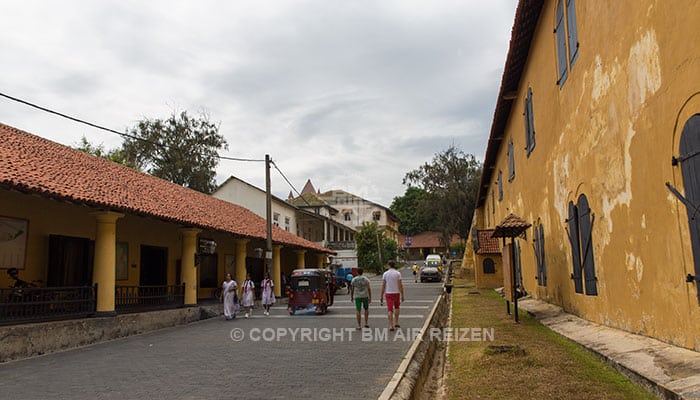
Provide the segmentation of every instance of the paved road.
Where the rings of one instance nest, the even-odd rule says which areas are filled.
[[[401,329],[396,332],[388,332],[385,308],[375,301],[370,308],[370,330],[356,331],[354,307],[343,289],[338,292],[335,303],[326,315],[286,315],[286,304],[278,304],[266,318],[258,308],[250,319],[238,318],[232,321],[216,318],[78,349],[0,365],[0,380],[3,399],[168,399],[345,399],[378,398],[411,345],[411,333],[421,327],[442,289],[439,283],[414,283],[410,270],[404,268],[402,272],[406,289],[406,302],[402,304]],[[378,297],[380,290],[380,276],[371,279],[373,294]]]

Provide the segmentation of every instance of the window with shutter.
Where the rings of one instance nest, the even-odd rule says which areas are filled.
[[[547,276],[546,265],[545,248],[545,244],[543,227],[540,223],[539,230],[539,241],[540,251],[541,273],[541,277],[542,275],[541,281],[542,286],[547,286]]]
[[[567,80],[568,74],[572,68],[579,54],[579,43],[578,38],[576,13],[574,0],[558,0],[556,8],[555,28],[557,57],[557,68],[558,76],[557,83],[561,89]]]
[[[499,170],[498,177],[498,200],[501,201],[503,200],[503,192],[502,175],[502,171]]]
[[[577,204],[580,234],[582,265],[585,281],[585,289],[586,295],[597,295],[597,279],[595,273],[595,267],[592,240],[592,234],[593,218],[586,196],[582,194],[579,198]]]
[[[514,256],[515,274],[515,280],[516,286],[523,286],[522,272],[521,259],[521,249],[519,241],[515,241],[513,248],[514,253],[513,258]]]
[[[535,252],[537,268],[537,277],[538,285],[543,286],[547,286],[546,270],[544,252],[544,238],[543,227],[540,223],[534,230],[534,239],[533,237]]]
[[[532,88],[528,88],[528,92],[525,101],[525,110],[524,114],[525,124],[526,148],[528,158],[535,146],[534,116],[533,115]]]
[[[578,54],[578,46],[579,48],[577,29],[576,17],[575,2],[574,0],[567,0],[567,4],[566,8],[567,16],[568,44],[570,68],[572,67],[577,58]]]
[[[567,217],[569,239],[571,246],[572,254],[573,272],[571,277],[574,282],[575,293],[583,293],[581,262],[581,256],[579,236],[579,229],[578,225],[579,221],[576,205],[571,201],[569,202],[568,219]]]
[[[680,143],[680,158],[685,196],[685,200],[683,203],[686,207],[688,219],[691,245],[694,262],[695,279],[696,285],[700,276],[700,212],[698,211],[700,206],[700,114],[696,114],[689,119],[684,126],[681,136]],[[700,286],[698,286],[698,299],[700,302]]]
[[[514,155],[513,148],[513,142],[511,139],[508,145],[508,151],[509,173],[509,182],[513,181],[515,177]]]
[[[557,46],[557,54],[558,78],[557,83],[561,88],[567,79],[568,71],[566,45],[566,38],[564,14],[563,0],[558,0],[556,12],[556,23],[555,30]]]

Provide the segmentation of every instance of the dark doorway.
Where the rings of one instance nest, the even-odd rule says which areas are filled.
[[[72,237],[56,235],[49,235],[49,257],[47,283],[47,287],[84,286],[92,285],[93,268],[94,260],[94,242],[86,238]]]
[[[255,285],[255,295],[256,299],[261,298],[261,291],[260,284],[264,278],[264,259],[260,258],[246,257],[246,271],[251,274],[251,278]],[[239,285],[241,284],[239,281]]]
[[[161,247],[142,245],[140,249],[140,286],[163,286],[167,284],[167,248]]]
[[[218,280],[218,258],[217,254],[201,254],[200,257],[199,273],[200,287],[203,288],[217,288],[219,283]]]

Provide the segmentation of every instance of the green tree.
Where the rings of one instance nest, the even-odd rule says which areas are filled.
[[[390,208],[394,214],[398,217],[401,222],[399,226],[399,232],[404,235],[411,236],[424,231],[433,229],[431,215],[424,212],[429,208],[424,206],[423,203],[429,194],[419,187],[409,186],[403,196],[395,197],[392,202]]]
[[[116,149],[106,150],[103,144],[94,145],[89,142],[85,136],[83,136],[78,144],[74,148],[76,149],[98,157],[104,158],[117,163],[125,165],[129,167],[135,168],[135,166],[129,163],[125,156],[124,152],[120,149]]]
[[[452,145],[445,151],[434,156],[433,160],[406,174],[402,182],[410,187],[415,186],[424,190],[427,194],[422,200],[419,207],[421,212],[431,215],[438,229],[433,229],[441,232],[443,243],[447,249],[451,234],[457,234],[464,239],[468,237],[482,170],[482,165],[472,154],[466,154]]]
[[[122,147],[125,157],[137,168],[150,174],[183,186],[209,194],[216,188],[215,179],[215,169],[219,161],[218,153],[220,149],[229,149],[226,140],[219,132],[219,125],[210,122],[208,114],[202,112],[199,116],[192,118],[184,111],[179,114],[174,113],[167,119],[144,119],[128,132],[134,138],[126,138]]]
[[[382,272],[384,264],[391,259],[396,259],[398,245],[393,239],[386,238],[376,222],[371,223],[364,222],[361,229],[355,235],[358,262],[358,266],[370,271],[378,273]]]

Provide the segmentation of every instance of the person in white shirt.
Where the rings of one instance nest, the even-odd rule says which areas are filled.
[[[380,303],[383,303],[385,295],[386,294],[389,328],[390,331],[394,331],[395,329],[400,327],[399,323],[400,303],[404,301],[404,290],[401,278],[401,274],[396,268],[394,260],[390,260],[388,263],[389,268],[383,275],[380,299]]]

